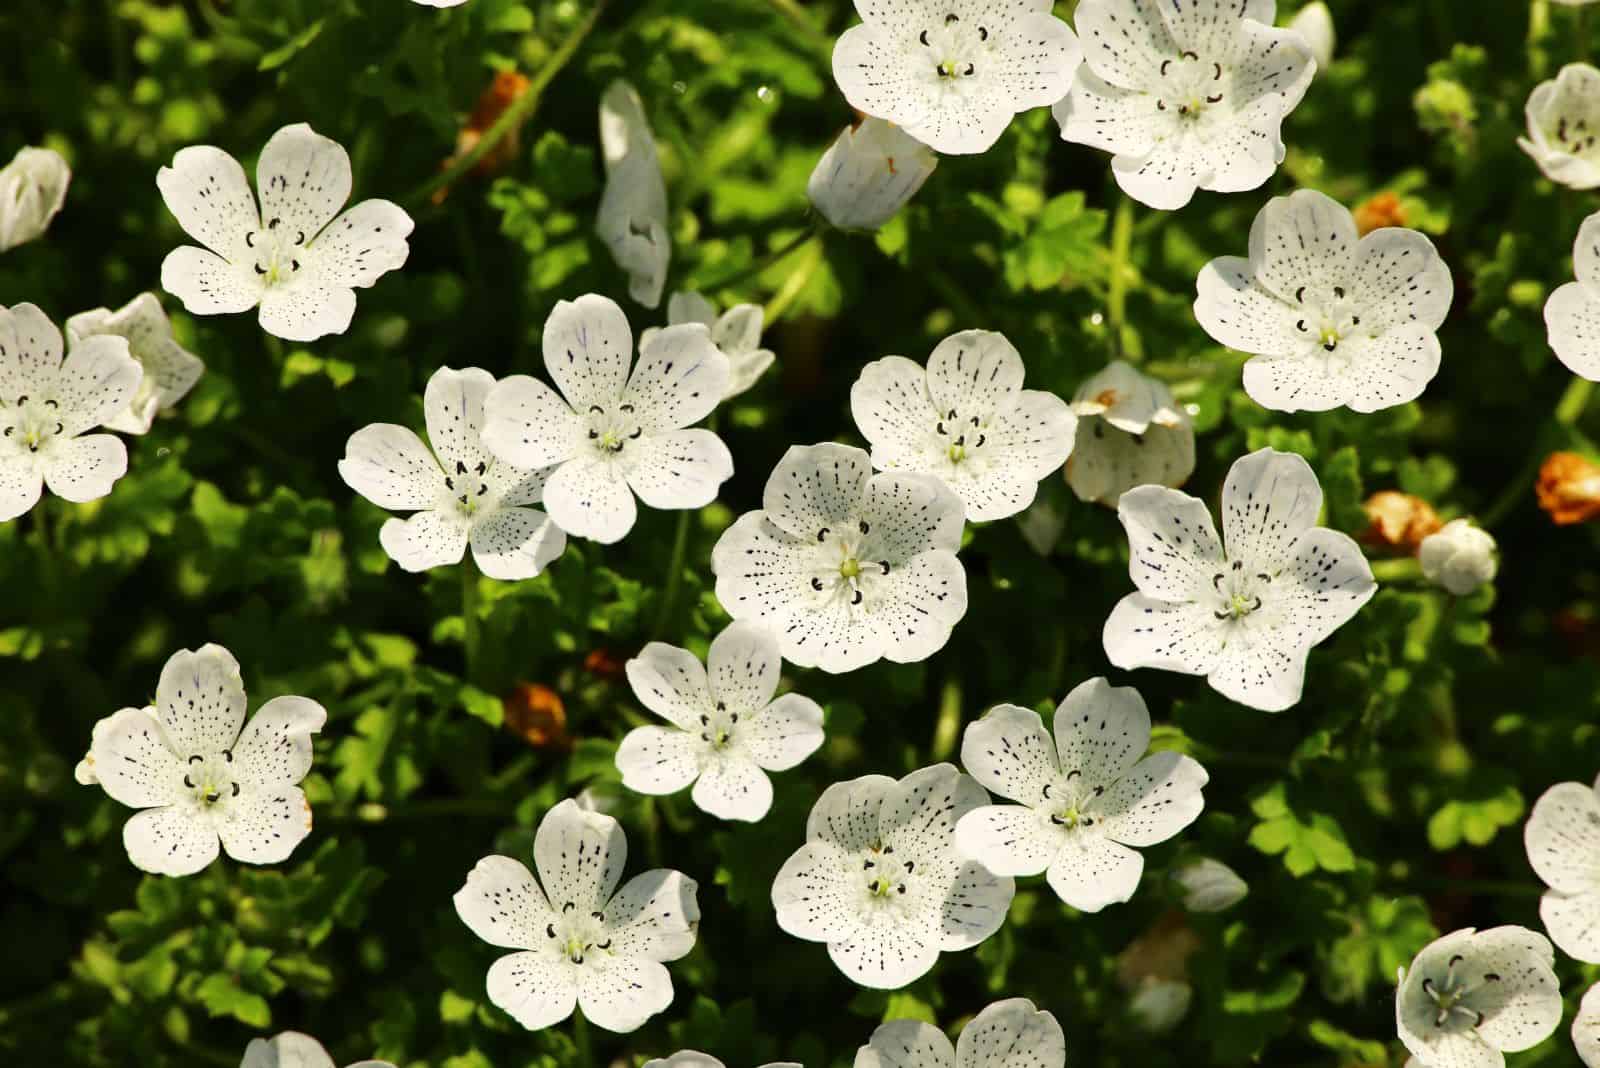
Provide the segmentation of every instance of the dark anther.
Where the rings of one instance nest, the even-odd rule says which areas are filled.
[[[226,762],[231,763],[233,759],[231,749],[224,749],[222,752]]]
[[[1459,954],[1458,954],[1451,957],[1447,965],[1447,969],[1452,969],[1459,963],[1464,960],[1464,956]]]
[[[1337,341],[1325,342],[1323,346],[1325,351],[1332,352],[1337,349]]]
[[[819,543],[825,541],[825,540],[830,528],[821,528],[816,536]]]
[[[604,414],[604,409],[598,405],[591,405],[588,410],[591,413],[599,413]]]
[[[642,436],[642,427],[638,427],[633,433],[629,435],[629,440],[636,440]]]
[[[1085,827],[1092,827],[1094,824],[1094,819],[1089,817],[1085,817],[1082,821]]]
[[[903,895],[906,893],[906,887],[903,883],[897,886],[897,892]]]
[[[975,72],[975,66],[971,63],[969,63],[966,68],[964,74],[967,76],[972,76]],[[903,894],[904,890],[902,886],[901,891]]]
[[[1265,573],[1257,573],[1256,578],[1267,583],[1271,581],[1271,576]]]
[[[1207,103],[1212,103],[1212,104],[1220,102],[1224,97],[1220,94],[1205,97]]]
[[[213,792],[206,793],[206,801],[209,803],[214,803],[220,798],[220,794]]]
[[[302,245],[305,243],[306,237],[304,231],[299,231],[295,244]]]
[[[1052,823],[1058,825],[1065,825],[1065,820],[1060,816],[1056,814],[1052,814],[1050,818]]]
[[[627,413],[632,414],[635,410],[635,405],[631,404],[622,404],[619,409],[622,413]]]
[[[1049,799],[1050,795],[1050,791],[1051,787],[1047,783],[1042,789],[1042,795],[1045,799]]]
[[[907,873],[911,873],[914,871],[915,863],[914,861],[907,861],[904,865]]]
[[[726,712],[726,704],[722,701],[717,701],[715,707],[718,712]]]
[[[702,725],[709,726],[709,718],[706,714],[701,714],[699,718]]]
[[[203,757],[199,754],[195,754],[188,758],[188,763],[191,764],[198,761],[203,761]]]
[[[475,468],[476,472],[480,477],[486,474],[487,464],[485,461],[480,461]]]
[[[919,39],[921,44],[927,48],[929,45],[927,30],[923,30],[919,35]]]
[[[1301,286],[1296,291],[1296,301],[1302,303],[1306,286]]]
[[[986,435],[980,434],[977,441],[975,443],[974,447],[982,447],[985,443],[986,439]]]
[[[1425,977],[1422,983],[1423,990],[1431,997],[1435,996],[1433,988],[1433,984],[1431,978]]]
[[[1093,793],[1097,797],[1103,794],[1105,789],[1103,786],[1095,786]]]
[[[601,921],[602,923],[604,920],[603,913],[599,911],[591,912],[591,917]]]
[[[875,867],[875,862],[869,859],[864,861],[864,865],[863,870],[869,870]]]
[[[1475,1028],[1480,1027],[1484,1021],[1485,1017],[1481,1011],[1475,1010],[1468,1010],[1474,1012],[1476,1019],[1474,1025]]]
[[[1352,316],[1352,325],[1360,325],[1360,320],[1359,316]]]
[[[29,398],[29,395],[20,395],[17,400],[17,405],[20,406],[26,403]]]
[[[547,936],[553,939],[557,937],[553,924],[547,924]]]
[[[1219,593],[1221,583],[1224,578],[1224,573],[1217,573],[1214,577],[1214,587]]]
[[[275,229],[279,223],[281,219],[274,217],[269,221],[268,226],[269,229]]]
[[[1229,613],[1225,611],[1214,611],[1214,617],[1219,620],[1223,620],[1228,619]]]
[[[979,26],[979,31],[980,41],[986,42],[988,38],[988,32],[986,27]]]
[[[941,421],[936,424],[936,432],[941,435],[946,435],[947,433],[944,423]]]
[[[253,248],[253,232],[247,232],[246,239],[247,247]]]
[[[1220,80],[1222,76],[1222,69],[1219,63],[1214,63],[1214,80]]]
[[[588,436],[591,440],[596,439],[599,437],[598,431],[593,429],[588,430]]]
[[[599,944],[597,948],[604,950],[609,950],[613,944],[613,939],[609,939],[604,942]]]
[[[15,427],[11,426],[7,426],[4,431],[4,436],[9,437],[14,432]]]
[[[735,713],[730,715],[730,726],[737,724],[739,718],[737,713]]]
[[[1074,769],[1065,776],[1067,781],[1070,781],[1073,777],[1081,775],[1081,769]]]
[[[488,487],[486,483],[485,484],[481,484],[479,489],[477,492],[477,496],[481,497],[487,493]]]
[[[186,774],[183,778],[183,782],[186,787],[192,789],[195,787],[189,776]]]
[[[232,784],[232,796],[237,797],[239,794],[241,789],[238,783],[236,782]]]
[[[1198,53],[1191,51],[1185,51],[1180,54],[1182,58],[1192,60],[1198,60],[1199,58]]]
[[[1158,99],[1157,104],[1158,110],[1162,111],[1166,110],[1166,106],[1164,100]]]
[[[946,26],[952,22],[959,21],[959,16],[954,13],[949,13],[945,18]]]
[[[466,474],[468,470],[463,462],[459,460],[456,463],[456,474]]]
[[[564,913],[575,908],[575,903],[571,901],[568,901],[563,904],[562,911]]]
[[[954,421],[957,417],[957,410],[952,408],[948,412],[945,418],[949,420]]]
[[[291,270],[296,272],[300,269],[300,265],[298,260],[291,260]]]
[[[60,422],[55,424],[55,429],[54,433],[58,435],[62,434],[64,431],[64,424]]]
[[[853,592],[852,605],[859,605],[863,599],[863,594],[861,590],[858,589]]]
[[[1188,105],[1180,105],[1179,111],[1181,115],[1186,115],[1189,113],[1190,109]]]
[[[1253,603],[1251,609],[1251,611],[1259,610],[1262,606],[1262,598],[1257,594],[1253,599]]]
[[[1337,299],[1343,299],[1345,295],[1345,291],[1343,287],[1335,286],[1334,288],[1334,292]]]
[[[584,961],[584,957],[581,953],[571,958],[573,963],[581,965]]]
[[[868,522],[862,519],[858,524],[861,535],[868,535],[870,528]]]
[[[1232,564],[1232,569],[1236,572],[1241,570],[1243,566],[1243,561],[1234,561]]]
[[[980,416],[974,415],[970,420],[971,425],[975,427],[980,426]]]
[[[880,566],[883,574],[887,576],[890,572],[890,565],[888,561],[880,561]]]
[[[820,592],[823,588],[823,584],[820,578],[814,576],[811,580],[811,584],[813,589]]]
[[[1296,325],[1297,329],[1302,332],[1306,332],[1307,328],[1304,320],[1297,320]]]
[[[1496,982],[1500,980],[1500,976],[1496,973],[1486,973],[1483,977],[1486,982]]]
[[[266,269],[262,267],[258,264],[254,265],[255,272],[259,275],[265,275],[268,273]]]
[[[1162,61],[1160,68],[1160,74],[1165,76],[1172,61],[1170,59]]]

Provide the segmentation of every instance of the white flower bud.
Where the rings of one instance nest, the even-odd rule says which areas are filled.
[[[1288,28],[1301,34],[1316,60],[1319,73],[1325,70],[1332,62],[1336,39],[1335,29],[1331,14],[1326,4],[1319,0],[1315,0],[1302,8],[1288,24]]]
[[[1170,1030],[1180,1022],[1189,1010],[1194,991],[1189,983],[1179,980],[1152,979],[1145,980],[1130,999],[1129,1010],[1139,1027],[1148,1033],[1157,1034]]]
[[[846,128],[820,159],[808,181],[807,194],[815,208],[834,226],[846,230],[875,230],[888,221],[914,196],[937,166],[938,155],[891,123],[878,118],[867,118],[858,126]]]
[[[1183,906],[1191,912],[1221,912],[1240,902],[1248,894],[1248,885],[1231,868],[1212,858],[1201,858],[1176,869],[1171,877],[1184,891]]]
[[[1497,571],[1496,544],[1492,536],[1465,519],[1457,519],[1448,523],[1439,531],[1423,540],[1418,553],[1422,571],[1429,581],[1458,596],[1466,595],[1493,579]]]
[[[64,158],[50,149],[27,147],[20,150],[9,165],[0,170],[0,253],[41,236],[63,205],[71,175],[70,169]]]

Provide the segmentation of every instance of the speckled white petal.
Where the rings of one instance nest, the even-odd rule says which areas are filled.
[[[63,351],[61,332],[37,306],[30,303],[19,303],[7,309],[0,307],[0,398],[9,404],[21,395],[38,395],[52,392],[57,384]]]
[[[773,800],[773,787],[766,773],[752,760],[746,757],[720,755],[708,760],[692,791],[692,801],[704,812],[719,819],[757,822],[767,814]]]
[[[265,288],[248,263],[232,264],[213,252],[192,246],[183,246],[166,255],[161,268],[161,287],[180,299],[186,310],[193,314],[238,313],[255,307],[261,299]]]
[[[848,853],[859,852],[868,848],[877,841],[880,833],[880,811],[885,800],[896,785],[896,780],[884,775],[868,775],[830,785],[820,796],[807,817],[807,842],[824,841],[832,843]]]
[[[647,434],[633,444],[633,454],[627,470],[627,484],[647,506],[663,510],[701,508],[715,500],[722,483],[732,476],[734,468],[731,453],[721,439],[711,429],[693,428]]]
[[[1228,558],[1274,573],[1289,562],[1297,536],[1315,525],[1322,506],[1322,492],[1316,475],[1302,456],[1266,447],[1241,458],[1232,464],[1222,492],[1223,529]]]
[[[808,181],[807,194],[814,208],[833,226],[846,230],[876,230],[890,220],[917,193],[937,166],[938,156],[899,127],[880,118],[868,117],[856,126],[846,128],[820,158]]]
[[[559,803],[542,818],[535,835],[534,858],[540,881],[552,908],[562,911],[569,902],[583,914],[603,910],[616,887],[626,862],[627,846],[623,831],[616,820],[603,814],[582,810],[570,798]]]
[[[1416,323],[1430,332],[1439,329],[1447,316],[1453,297],[1453,282],[1449,268],[1430,240],[1418,231],[1397,227],[1383,227],[1369,233],[1360,240],[1355,252],[1354,271],[1350,278],[1352,301],[1362,308],[1363,322],[1380,322],[1387,326]]]
[[[147,808],[177,803],[183,796],[184,760],[174,753],[161,723],[146,709],[125,708],[95,726],[87,763],[92,767],[96,779],[113,799],[130,807]]]
[[[1126,596],[1115,606],[1103,629],[1103,646],[1112,665],[1125,669],[1145,667],[1196,675],[1208,675],[1216,666],[1224,644],[1225,633],[1207,605],[1194,603],[1173,604],[1136,593]]]
[[[1187,205],[1202,182],[1209,181],[1211,173],[1201,147],[1192,136],[1179,136],[1161,142],[1145,154],[1127,153],[1115,155],[1112,160],[1112,174],[1121,190],[1137,202],[1158,210],[1176,210]]]
[[[1155,94],[1121,87],[1103,78],[1091,69],[1092,63],[1079,68],[1070,93],[1053,106],[1052,113],[1060,127],[1062,139],[1127,157],[1141,159],[1149,155],[1160,142],[1177,134],[1177,120],[1158,106],[1159,97]],[[1077,19],[1082,22],[1086,8],[1080,5]]]
[[[954,627],[967,612],[968,597],[964,567],[954,553],[931,549],[917,556],[880,581],[886,588],[865,604],[866,618],[876,632],[882,656],[897,663],[910,663],[925,659],[945,646]]]
[[[550,476],[544,488],[544,504],[552,519],[571,536],[582,537],[604,544],[616,543],[628,534],[637,519],[637,503],[620,467],[596,456],[579,455],[561,464]]]
[[[519,468],[512,464],[491,459],[482,481],[499,497],[500,508],[517,508],[542,503],[544,487],[554,467],[531,469]]]
[[[696,882],[678,871],[654,869],[642,873],[629,880],[604,908],[604,928],[613,944],[610,951],[621,957],[636,957],[659,961],[676,961],[692,950],[700,917]]]
[[[290,341],[311,342],[329,335],[344,334],[352,321],[356,305],[355,293],[350,289],[325,285],[312,277],[299,282],[270,286],[262,293],[258,318],[262,329],[274,336]]]
[[[933,476],[914,473],[884,472],[869,479],[859,506],[860,522],[867,524],[860,552],[863,559],[886,560],[895,566],[931,550],[938,550],[953,554],[960,548],[965,509],[961,499],[941,481]]]
[[[685,1050],[673,1054],[669,1057],[649,1060],[645,1062],[644,1068],[725,1068],[722,1062],[715,1058],[697,1051]]]
[[[1377,591],[1371,568],[1359,546],[1346,533],[1318,527],[1295,539],[1291,560],[1272,580],[1268,618],[1280,642],[1308,648],[1324,640],[1350,619]]]
[[[127,451],[123,441],[109,434],[93,434],[53,443],[40,465],[45,483],[54,494],[68,501],[83,503],[104,497],[110,493],[114,485],[127,471]]]
[[[1137,888],[1143,869],[1143,858],[1137,851],[1103,838],[1080,835],[1070,837],[1047,871],[1047,883],[1066,904],[1085,912],[1097,912],[1108,905],[1129,901]]]
[[[1022,390],[1016,405],[996,418],[991,431],[995,455],[994,464],[1035,482],[1060,468],[1071,453],[1075,442],[1077,419],[1065,401],[1054,393],[1035,390]]]
[[[976,946],[997,932],[1004,922],[1015,894],[1015,885],[1012,877],[996,874],[978,861],[970,861],[961,865],[941,905],[940,948],[945,951],[963,950]],[[953,837],[946,850],[954,849]]]
[[[456,912],[466,926],[483,941],[500,948],[523,949],[543,946],[547,941],[546,928],[556,916],[544,895],[525,865],[515,859],[500,855],[490,855],[480,860],[469,873],[463,886],[452,898]]]
[[[650,726],[634,728],[624,737],[615,754],[615,764],[626,788],[650,795],[665,795],[675,793],[689,786],[700,773],[700,759],[706,745],[696,735],[682,728]]]
[[[1272,198],[1258,213],[1251,227],[1248,256],[1260,284],[1285,302],[1295,302],[1301,290],[1332,292],[1333,287],[1346,285],[1356,260],[1359,235],[1352,215],[1342,204],[1316,190],[1302,189],[1287,196]]]
[[[988,795],[972,777],[961,773],[952,764],[943,763],[915,770],[886,790],[878,815],[879,840],[899,856],[917,863],[918,874],[929,876],[931,868],[951,875],[959,862],[952,849],[956,824],[962,816],[989,801]]]
[[[1172,752],[1159,752],[1142,760],[1106,791],[1096,809],[1103,815],[1095,826],[1111,840],[1135,847],[1154,845],[1173,837],[1198,818],[1204,806],[1201,790],[1208,780],[1206,771],[1192,758]]]
[[[584,1016],[597,1027],[620,1034],[634,1031],[651,1017],[663,1011],[672,1003],[673,991],[670,974],[664,966],[654,960],[622,956],[606,959],[601,965],[580,969],[578,1005]]]
[[[485,421],[485,399],[496,384],[490,372],[472,366],[459,370],[442,366],[430,376],[424,392],[424,412],[429,442],[446,474],[467,475],[492,458],[480,441]]]
[[[1472,1003],[1487,1017],[1477,1028],[1477,1034],[1488,1043],[1506,1052],[1519,1052],[1533,1047],[1555,1031],[1564,1012],[1559,983],[1553,971],[1554,954],[1548,939],[1525,928],[1507,925],[1478,933],[1478,952],[1470,957],[1463,974],[1469,983],[1483,985],[1483,993]],[[1498,981],[1482,982],[1487,973],[1501,976]]]
[[[868,915],[847,940],[833,941],[828,944],[829,956],[847,978],[864,987],[885,990],[900,989],[927,974],[936,962],[939,954],[939,933],[932,923],[923,929],[891,918],[885,912]]]
[[[1594,789],[1582,783],[1566,782],[1551,786],[1537,799],[1524,830],[1524,841],[1529,863],[1540,879],[1555,890],[1573,894],[1600,892],[1600,802]]]
[[[319,732],[326,721],[326,712],[322,705],[303,697],[282,695],[261,706],[250,720],[233,748],[232,771],[240,781],[260,787],[290,786],[299,783],[311,769],[313,755],[312,734]]]
[[[1331,363],[1319,349],[1304,354],[1284,356],[1258,356],[1245,363],[1242,376],[1243,385],[1250,398],[1263,407],[1274,411],[1293,412],[1305,411],[1316,412],[1328,411],[1351,403],[1352,377],[1345,371],[1342,357],[1338,364]]]
[[[1562,363],[1572,372],[1592,381],[1600,381],[1600,297],[1595,296],[1582,282],[1568,282],[1554,291],[1545,305],[1544,314],[1550,346]]]
[[[488,999],[528,1030],[540,1030],[566,1020],[573,1012],[578,1000],[578,971],[562,958],[545,957],[531,952],[519,952],[500,958],[490,968],[487,979]]]
[[[1083,51],[1076,36],[1066,22],[1054,16],[1048,6],[1036,11],[1021,15],[993,34],[996,44],[989,64],[995,68],[996,102],[1002,111],[1015,113],[1038,107],[1048,107],[1067,95],[1083,58]],[[999,10],[994,4],[973,4],[976,18]]]
[[[196,815],[187,805],[145,809],[132,816],[123,827],[124,845],[132,863],[141,870],[154,874],[184,876],[199,872],[216,859],[219,851],[218,835],[209,821]]]
[[[1426,1060],[1419,1055],[1412,1057],[1407,1063],[1413,1062],[1420,1068],[1505,1068],[1505,1059],[1502,1053],[1490,1046],[1474,1033],[1469,1031],[1440,1034],[1427,1048]]]
[[[140,387],[144,369],[131,355],[126,339],[109,334],[90,338],[74,345],[60,366],[55,393],[58,401],[62,435],[70,437],[103,425],[127,408]]]
[[[505,581],[518,581],[535,577],[565,552],[566,534],[544,513],[533,508],[503,508],[481,519],[471,527],[469,541],[475,561],[481,571],[490,578]]]
[[[1308,342],[1295,328],[1297,317],[1294,307],[1281,300],[1257,281],[1250,260],[1230,256],[1213,259],[1201,271],[1197,280],[1197,297],[1193,309],[1197,321],[1213,340],[1241,352],[1278,356],[1298,353],[1307,348]]]
[[[1065,774],[1080,773],[1084,785],[1106,787],[1132,770],[1150,745],[1151,729],[1148,709],[1141,695],[1133,687],[1113,687],[1101,676],[1082,682],[1070,692],[1057,708],[1053,724],[1060,771]]]
[[[1600,286],[1600,211],[1587,217],[1580,225],[1573,247],[1573,259],[1574,273],[1577,280],[1591,286]]]
[[[1011,704],[1002,704],[991,709],[980,719],[968,725],[964,732],[961,751],[962,767],[982,786],[1000,796],[1026,804],[1033,804],[1043,799],[1045,788],[1055,781],[1060,771],[1054,742],[1036,711]]]
[[[1034,876],[1044,872],[1063,846],[1064,834],[1050,822],[1047,814],[1023,805],[993,805],[979,807],[964,815],[957,824],[956,845],[961,855],[971,858],[997,876]]]
[[[954,1047],[942,1031],[924,1021],[898,1018],[885,1023],[875,1029],[868,1043],[859,1047],[852,1068],[956,1068],[957,1062]]]
[[[1014,998],[993,1003],[980,1012],[963,1029],[957,1042],[957,1063],[963,1068],[1063,1068],[1066,1056],[1065,1038],[1061,1026],[1051,1013],[1037,1010],[1033,1002],[1022,998]]]
[[[980,330],[968,330],[947,337],[936,346],[927,364],[927,392],[937,413],[955,408],[963,419],[975,416],[986,422],[998,412],[1014,406],[1024,378],[1023,360],[1014,346],[1000,333]]]
[[[284,1032],[269,1040],[257,1038],[252,1040],[247,1047],[240,1068],[336,1068],[334,1061],[321,1044],[309,1036],[295,1032]]]
[[[938,419],[927,385],[927,373],[923,367],[904,357],[888,356],[864,365],[851,389],[850,401],[852,416],[857,428],[872,448],[872,464],[879,469],[902,467],[923,470],[936,454],[928,439]]]
[[[617,263],[628,274],[632,299],[649,308],[658,307],[671,257],[667,195],[653,135],[637,91],[624,80],[613,81],[602,96],[599,109],[600,136],[607,179],[597,217],[596,230]],[[577,406],[577,397],[568,396]]]
[[[104,308],[72,316],[66,323],[66,333],[73,346],[97,335],[108,334],[124,337],[128,342],[130,355],[142,365],[144,376],[129,407],[105,422],[106,428],[126,433],[140,434],[147,433],[158,412],[172,408],[194,387],[204,370],[203,361],[177,344],[173,337],[171,324],[154,294],[145,291],[114,313]]]
[[[1600,964],[1600,890],[1571,894],[1550,890],[1541,897],[1540,916],[1552,940],[1568,955],[1578,960]]]
[[[296,846],[309,835],[313,824],[312,812],[304,793],[297,787],[262,787],[243,786],[239,795],[223,803],[215,825],[223,848],[233,860],[255,864],[278,863],[288,858]]]
[[[43,477],[31,457],[12,456],[0,458],[0,522],[7,522],[28,512],[39,500],[43,487]]]
[[[1086,68],[1115,86],[1130,90],[1150,90],[1160,85],[1159,65],[1180,50],[1171,37],[1160,15],[1157,0],[1081,0],[1074,14],[1074,21],[1082,40]]]
[[[302,246],[317,235],[332,220],[349,198],[352,187],[352,175],[349,157],[344,148],[331,139],[316,133],[308,124],[298,123],[281,128],[273,134],[261,151],[256,170],[262,217],[267,227],[305,235],[295,241]]]
[[[462,560],[468,544],[469,530],[466,522],[454,514],[436,510],[418,511],[408,519],[391,518],[379,529],[380,544],[391,559],[406,571],[419,572],[436,567],[457,564]]]
[[[380,508],[395,510],[420,510],[432,507],[445,489],[444,476],[435,457],[413,430],[395,424],[380,423],[367,426],[353,434],[347,442],[345,456],[338,463],[339,474],[350,488]]]
[[[883,658],[887,653],[887,644],[882,628],[869,621],[864,613],[854,608],[845,597],[829,594],[794,606],[781,617],[780,637],[784,659],[798,667],[814,667],[833,674],[847,673]],[[893,606],[885,610],[893,613]]]
[[[585,421],[547,384],[525,375],[513,375],[496,383],[484,401],[485,421],[481,436],[482,444],[503,461],[528,470],[542,469],[573,457],[585,439]]]
[[[247,266],[252,254],[246,238],[261,227],[260,213],[243,169],[233,157],[213,146],[192,146],[181,149],[175,156],[172,165],[159,170],[156,181],[166,205],[186,233],[225,260]],[[173,291],[166,283],[164,267],[163,286]]]
[[[594,294],[588,294],[571,301],[560,301],[546,320],[543,330],[543,354],[547,370],[558,389],[575,411],[582,412],[594,404],[610,411],[617,403],[627,385],[632,355],[633,336],[625,314],[613,300]]]
[[[831,62],[834,78],[847,101],[857,110],[905,129],[907,133],[940,152],[960,151],[937,144],[921,131],[920,124],[936,105],[935,94],[915,76],[894,33],[870,22],[846,29],[834,45]]]
[[[1226,629],[1222,632],[1228,639],[1207,677],[1211,686],[1224,696],[1248,707],[1271,712],[1284,710],[1299,702],[1302,694],[1309,647],[1287,645],[1268,631],[1236,630],[1230,635]]]
[[[409,255],[408,237],[415,226],[411,217],[398,205],[384,199],[370,199],[357,204],[337,217],[307,248],[307,266],[319,283],[330,288],[367,288],[375,284],[383,275],[404,265]]]
[[[1199,161],[1196,171],[1201,188],[1218,193],[1252,191],[1265,184],[1285,157],[1286,149],[1279,132],[1283,115],[1275,101],[1259,101],[1233,117],[1232,121],[1193,145]],[[1306,69],[1309,80],[1309,64]]]
[[[700,324],[681,324],[657,331],[641,348],[638,361],[623,393],[622,403],[633,405],[631,420],[644,427],[647,434],[686,427],[709,415],[720,401],[726,389],[730,374],[729,360],[712,342],[709,332]]]
[[[859,887],[846,881],[846,870],[851,858],[832,842],[811,841],[791,855],[774,878],[772,897],[778,926],[787,933],[809,941],[825,942],[848,939],[860,926],[856,897]]]
[[[1338,392],[1354,412],[1369,413],[1412,401],[1420,397],[1439,370],[1441,358],[1440,344],[1431,329],[1422,323],[1410,323],[1391,328],[1379,337],[1353,336],[1340,343],[1338,357],[1327,371],[1316,350],[1295,362],[1298,366],[1280,376],[1279,383],[1286,383],[1296,374],[1309,384],[1300,397],[1314,396],[1318,379],[1336,379]],[[1245,386],[1253,397],[1251,369],[1254,359],[1245,368]],[[1264,397],[1256,399],[1265,406],[1279,408]],[[1282,399],[1283,386],[1278,384],[1274,399]],[[1278,369],[1277,363],[1269,366],[1269,373]]]
[[[1104,418],[1093,417],[1080,427],[1067,468],[1068,483],[1078,498],[1115,508],[1123,493],[1138,486],[1149,484],[1176,487],[1187,481],[1195,466],[1195,449],[1193,428],[1187,424],[1177,427],[1152,425],[1142,434],[1129,433],[1108,424]]]
[[[1600,1068],[1600,983],[1595,983],[1583,996],[1571,1027],[1571,1038],[1580,1058],[1587,1068]]]
[[[1224,555],[1209,511],[1202,501],[1182,492],[1161,486],[1145,485],[1123,493],[1116,509],[1129,541],[1129,576],[1140,591],[1162,601],[1183,602],[1203,596],[1214,590],[1214,576],[1225,569]]]
[[[790,692],[778,698],[746,724],[741,724],[740,740],[753,760],[766,771],[785,771],[797,766],[818,749],[824,741],[823,716],[821,707],[812,699]]]
[[[869,455],[861,449],[830,443],[808,446],[791,446],[775,467],[766,484],[763,497],[763,507],[769,520],[788,534],[801,539],[814,539],[823,528],[832,529],[856,521],[872,470]]]
[[[1173,41],[1177,46],[1233,60],[1240,45],[1237,39],[1244,19],[1271,26],[1275,12],[1275,0],[1189,0],[1183,3],[1163,3],[1158,10]]]
[[[182,760],[196,754],[206,756],[220,753],[234,745],[244,721],[246,697],[237,660],[221,645],[208,644],[195,651],[180,650],[168,658],[159,679],[156,692],[156,715],[161,721],[173,752]]]
[[[631,687],[638,700],[652,712],[685,731],[696,731],[702,726],[701,717],[711,711],[714,700],[708,687],[707,674],[699,659],[687,650],[660,642],[651,642],[635,657],[626,662],[625,669]]]
[[[735,622],[720,632],[710,645],[706,667],[710,697],[735,713],[754,715],[769,706],[778,684],[781,671],[781,660],[777,638],[769,628],[755,622]]]
[[[712,552],[712,568],[717,577],[715,592],[720,605],[735,619],[759,621],[776,631],[787,656],[793,644],[784,637],[792,615],[802,609],[810,575],[815,543],[790,536],[769,521],[765,512],[747,512],[722,534]]]

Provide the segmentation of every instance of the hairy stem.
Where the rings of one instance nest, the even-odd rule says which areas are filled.
[[[478,611],[478,587],[479,573],[470,547],[464,555],[460,566],[462,611],[464,630],[465,679],[470,683],[476,683],[481,635],[481,623]]]
[[[1107,309],[1107,324],[1110,335],[1113,356],[1120,359],[1126,356],[1123,344],[1123,333],[1126,316],[1126,296],[1133,225],[1133,202],[1125,193],[1118,198],[1113,223],[1108,280]]]
[[[819,233],[817,224],[813,221],[788,241],[745,267],[723,278],[700,286],[702,292],[709,293],[733,287],[758,275],[815,239]]]
[[[665,628],[671,617],[678,596],[687,544],[689,526],[692,509],[679,510],[664,589],[651,633],[653,639],[660,638],[665,632]]]

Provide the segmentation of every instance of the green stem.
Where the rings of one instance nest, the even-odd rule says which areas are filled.
[[[570,61],[596,24],[607,5],[608,0],[596,0],[588,16],[562,43],[542,68],[535,74],[527,88],[502,114],[473,147],[458,157],[443,171],[416,189],[406,198],[406,202],[415,206],[427,203],[435,192],[457,181],[534,113],[546,88]]]
[[[1499,525],[1514,508],[1532,494],[1532,487],[1547,450],[1542,436],[1535,441],[1535,447],[1509,483],[1481,515],[1480,526],[1490,531]],[[1553,417],[1559,427],[1572,428],[1584,414],[1593,395],[1594,383],[1574,375],[1556,404]]]
[[[687,545],[690,520],[692,510],[684,509],[679,511],[666,579],[666,583],[651,632],[652,639],[658,639],[664,634],[677,600]]]
[[[70,1003],[78,992],[72,983],[62,981],[5,1005],[0,1005],[0,1024],[10,1025],[20,1019]]]
[[[1421,581],[1423,577],[1419,561],[1413,557],[1372,561],[1371,568],[1375,579],[1382,583],[1391,583]]]
[[[1583,414],[1593,394],[1594,382],[1587,379],[1574,376],[1555,407],[1555,420],[1557,424],[1566,427],[1572,427]]]
[[[470,549],[465,554],[460,566],[462,611],[464,627],[465,678],[468,683],[476,683],[481,633],[481,623],[478,611],[478,589],[479,573]]]
[[[811,20],[797,0],[769,0],[770,5],[780,14],[797,27],[824,56],[831,56],[834,44],[834,40]]]
[[[962,689],[959,679],[953,675],[944,682],[941,691],[940,704],[931,749],[933,762],[945,761],[954,752],[962,721]]]
[[[573,1013],[573,1038],[582,1068],[594,1068],[595,1063],[594,1059],[588,1022],[582,1011],[578,1010]]]
[[[758,275],[810,242],[818,236],[818,225],[813,221],[781,246],[726,277],[700,286],[700,292],[709,293],[733,287]]]
[[[1124,358],[1123,335],[1126,313],[1127,280],[1133,228],[1133,201],[1125,194],[1120,194],[1114,216],[1108,278],[1107,311],[1107,323],[1111,338],[1111,347],[1114,358]]]
[[[763,310],[763,321],[768,326],[780,320],[808,284],[823,261],[822,246],[819,244],[812,247],[799,268],[790,274],[783,286]]]

